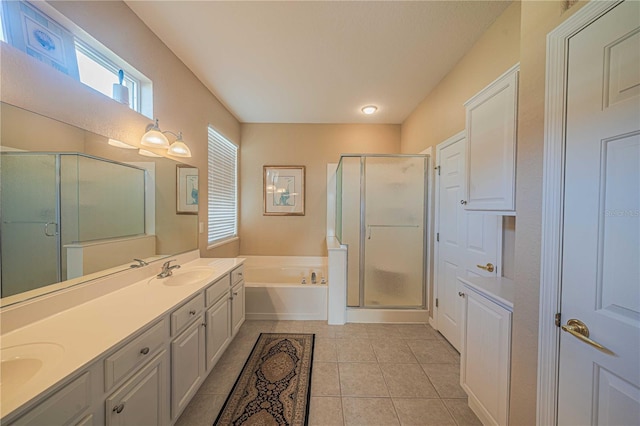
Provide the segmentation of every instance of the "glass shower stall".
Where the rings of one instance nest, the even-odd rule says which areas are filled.
[[[426,239],[428,155],[342,155],[338,165],[336,177],[336,234],[340,242],[348,246],[347,265],[347,306],[365,308],[423,309],[426,304]]]

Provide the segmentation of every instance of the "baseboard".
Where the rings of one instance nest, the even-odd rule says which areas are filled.
[[[434,318],[430,317],[429,318],[428,323],[434,330],[438,330],[437,326],[437,322]]]
[[[492,425],[498,426],[498,424],[480,403],[477,399],[473,394],[474,393],[467,392],[468,396],[468,405],[484,426],[494,426]]]

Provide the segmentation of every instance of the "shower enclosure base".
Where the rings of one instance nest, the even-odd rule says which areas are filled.
[[[422,309],[383,309],[361,308],[347,308],[347,323],[427,323],[429,320],[429,311]]]

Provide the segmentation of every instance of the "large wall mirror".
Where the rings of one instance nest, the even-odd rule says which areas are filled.
[[[127,149],[111,145],[108,138],[5,103],[0,103],[1,134],[0,181],[0,306],[5,306],[106,275],[129,269],[139,263],[133,258],[148,262],[194,249],[198,246],[198,215],[177,210],[178,177],[181,164],[166,157],[150,157],[141,155],[137,149]],[[190,191],[191,201],[198,198]]]

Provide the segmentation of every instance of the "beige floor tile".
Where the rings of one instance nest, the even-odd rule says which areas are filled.
[[[314,347],[313,355],[313,359],[314,363],[319,362],[337,362],[337,357],[336,340],[327,338],[320,338],[316,337]]]
[[[338,363],[315,363],[313,366],[312,373],[311,396],[341,396],[340,388],[340,384],[338,370]]]
[[[340,397],[312,397],[310,401],[309,420],[309,426],[341,426],[344,424],[343,417],[342,402]]]
[[[338,360],[340,362],[378,362],[369,339],[357,339],[353,338],[351,339],[336,339],[336,344]]]
[[[378,364],[372,363],[338,363],[339,368],[340,384],[341,392],[343,396],[358,396],[381,397],[388,397],[389,395],[382,373]]]
[[[305,321],[277,321],[273,326],[271,332],[276,333],[300,333],[304,332],[304,325]]]
[[[215,420],[223,405],[226,399],[226,395],[216,395],[196,394],[176,422],[176,426],[211,426]]]
[[[466,394],[460,385],[460,369],[459,364],[422,364],[422,367],[441,398],[466,398]]]
[[[445,364],[443,363],[459,364],[459,357],[455,351],[451,349],[448,344],[439,340],[406,340],[408,345],[417,359],[419,363],[423,364],[432,363]]]
[[[399,333],[396,324],[367,324],[367,333],[370,338],[399,338]]]
[[[398,333],[399,337],[405,339],[427,339],[431,340],[438,339],[439,333],[430,326],[425,324],[397,324]]]
[[[199,394],[222,395],[226,395],[230,392],[233,385],[234,385],[242,370],[243,365],[237,366],[232,366],[224,364],[217,364],[206,379],[204,381],[197,392]]]
[[[350,398],[346,397],[342,399],[345,424],[356,426],[384,426],[399,425],[398,419],[394,408],[390,398]]]
[[[409,347],[404,340],[396,339],[377,338],[375,339],[371,339],[371,344],[375,354],[379,363],[417,363],[417,360]]]
[[[478,418],[473,411],[469,408],[467,399],[443,399],[444,403],[456,422],[458,426],[481,426],[482,424]]]
[[[438,394],[419,364],[379,364],[388,389],[391,397],[424,398],[438,398]]]
[[[303,328],[305,333],[314,333],[317,339],[319,337],[328,338],[335,338],[336,330],[334,326],[330,326],[324,321],[305,321],[304,328]]]
[[[393,398],[393,403],[401,424],[402,425],[438,426],[451,425],[456,424],[453,418],[449,413],[442,401],[438,399],[419,399]]]
[[[348,323],[343,325],[336,328],[335,335],[336,338],[368,338],[367,328],[367,324],[353,323]]]

